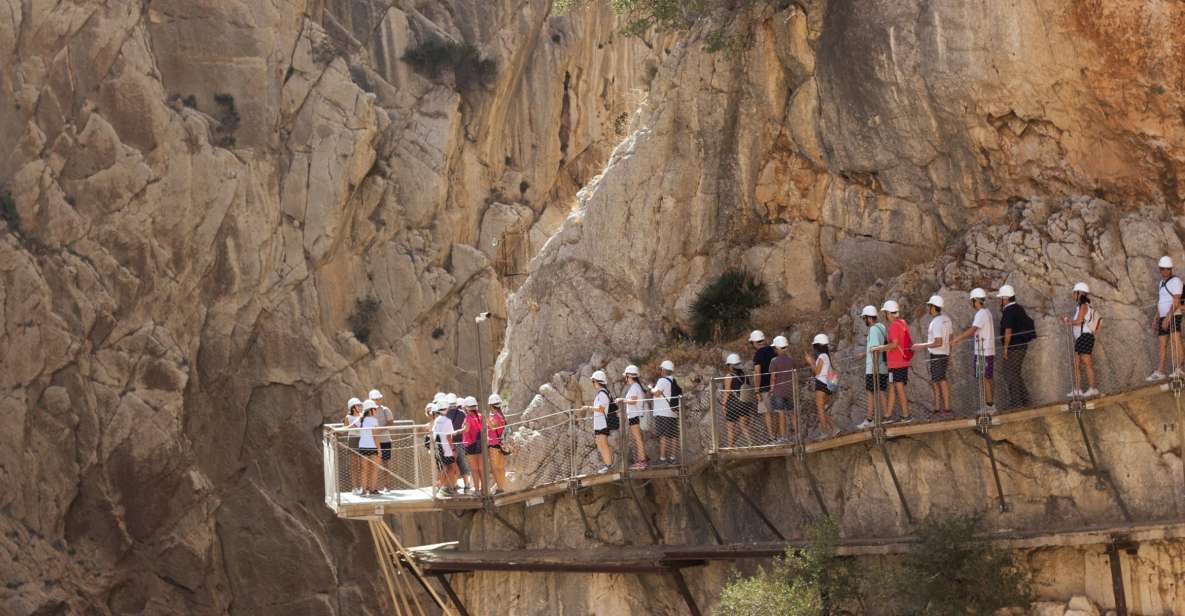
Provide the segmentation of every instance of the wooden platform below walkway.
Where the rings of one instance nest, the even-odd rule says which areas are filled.
[[[662,545],[628,546],[588,549],[542,549],[461,551],[452,543],[416,547],[409,550],[418,565],[427,573],[458,573],[480,571],[567,572],[574,573],[650,573],[703,565],[710,561],[731,561],[754,558],[768,558],[782,554],[788,548],[804,547],[803,541],[712,545]],[[986,534],[985,538],[1002,547],[1017,549],[1068,546],[1102,545],[1114,542],[1131,543],[1185,538],[1185,521],[1167,521],[1148,523],[1082,527],[1057,531],[1011,531]],[[912,536],[872,539],[842,539],[837,548],[837,554],[851,556],[897,554],[907,552],[915,541]]]

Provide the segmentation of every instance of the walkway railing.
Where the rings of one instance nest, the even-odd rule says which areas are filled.
[[[712,379],[704,387],[686,389],[674,416],[655,416],[655,398],[639,400],[637,429],[631,429],[626,401],[619,400],[620,427],[607,440],[613,455],[607,470],[593,430],[594,416],[587,406],[538,415],[520,413],[504,427],[502,452],[467,456],[471,470],[477,460],[500,456],[504,464],[481,464],[484,492],[462,490],[464,482],[444,480],[435,441],[427,424],[376,429],[388,433],[390,446],[366,456],[357,447],[363,429],[327,424],[323,435],[326,503],[337,511],[344,505],[433,499],[441,505],[486,496],[524,495],[598,483],[600,477],[684,475],[716,454],[766,450],[805,451],[808,445],[866,430],[874,434],[888,425],[902,425],[903,414],[897,389],[891,409],[888,390],[895,382],[874,361],[872,374],[867,374],[864,349],[850,347],[833,354],[837,388],[821,395],[810,367],[775,374],[784,387],[776,403],[752,382],[739,387],[726,376]],[[1038,336],[1022,348],[1010,348],[1006,357],[999,338],[990,372],[973,337],[953,346],[945,366],[950,401],[948,413],[945,391],[934,392],[933,386],[941,372],[933,355],[923,348],[915,353],[904,388],[913,424],[961,418],[989,419],[1020,410],[1059,404],[1082,409],[1089,407],[1089,397],[1070,391],[1087,388],[1084,376],[1075,384],[1076,355],[1070,327],[1048,318],[1038,322]],[[1118,393],[1149,384],[1144,377],[1155,367],[1156,337],[1150,334],[1152,307],[1146,308],[1147,322],[1107,322],[1092,352],[1098,395]],[[1180,365],[1174,345],[1169,344],[1169,367]],[[924,328],[914,326],[914,342],[925,342]],[[462,449],[459,434],[453,449]],[[870,416],[872,425],[861,425]]]

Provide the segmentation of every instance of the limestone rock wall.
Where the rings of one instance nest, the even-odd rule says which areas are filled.
[[[385,604],[369,542],[356,525],[337,523],[322,505],[318,427],[343,415],[345,399],[377,386],[400,416],[412,417],[437,387],[473,392],[479,366],[472,315],[491,309],[496,326],[482,335],[499,338],[505,294],[536,244],[564,217],[576,188],[601,165],[622,134],[659,51],[616,36],[615,16],[605,7],[554,17],[548,1],[343,0],[273,3],[252,0],[46,1],[5,2],[0,15],[0,335],[0,570],[5,571],[1,613],[270,614],[378,613]],[[469,44],[498,65],[489,84],[458,83],[450,70],[433,79],[416,73],[401,56],[424,41],[444,38]],[[433,515],[406,529],[410,540],[440,538],[445,521]],[[493,244],[517,233],[520,250],[507,253]],[[484,366],[492,366],[492,340],[486,339]]]

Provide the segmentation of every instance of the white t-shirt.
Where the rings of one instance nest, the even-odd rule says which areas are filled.
[[[994,356],[995,344],[995,335],[993,318],[989,310],[985,308],[980,308],[974,316],[973,325],[977,330],[975,335],[976,341],[976,354],[984,356]]]
[[[825,353],[819,355],[815,365],[818,365],[818,361],[822,360],[822,370],[814,377],[819,381],[829,386],[834,385],[833,381],[829,378],[833,370],[829,354]]]
[[[928,348],[930,355],[949,355],[950,351],[950,342],[953,335],[953,325],[949,316],[943,314],[939,314],[932,319],[928,327],[928,342],[932,343],[940,337],[942,340],[942,344],[936,347]]]
[[[1159,317],[1164,317],[1168,316],[1173,306],[1173,295],[1181,295],[1183,291],[1183,284],[1180,278],[1174,276],[1167,281],[1161,280],[1158,284],[1159,291],[1158,300]]]
[[[438,441],[445,457],[451,457],[454,455],[453,448],[448,439],[448,435],[454,432],[453,424],[446,415],[438,415],[433,423],[432,430],[434,436],[434,440]]]
[[[375,411],[375,417],[379,419],[379,427],[387,427],[393,425],[394,421],[393,413],[387,406],[379,406]],[[391,439],[390,430],[379,430],[379,443],[390,443]]]
[[[1095,314],[1093,308],[1088,304],[1077,306],[1071,316],[1071,321],[1076,320],[1081,306],[1085,306],[1087,310],[1083,323],[1079,325],[1072,325],[1073,337],[1076,339],[1084,333],[1093,334],[1095,329]]]
[[[635,382],[630,385],[625,395],[626,403],[627,418],[641,417],[644,413],[644,403],[642,402],[646,397],[644,390],[639,384]],[[636,401],[630,402],[631,397]]]
[[[362,430],[360,432],[359,449],[377,449],[377,446],[374,435],[375,430],[379,425],[378,419],[372,415],[364,417],[361,423]]]
[[[655,388],[661,392],[656,394],[652,402],[652,406],[655,416],[670,417],[672,418],[676,416],[669,404],[668,399],[671,395],[672,389],[670,377],[661,377],[656,381]]]
[[[608,425],[607,420],[607,414],[610,401],[609,395],[603,390],[599,390],[594,398],[593,406],[598,408],[594,410],[593,421],[593,430],[602,430],[607,429]]]

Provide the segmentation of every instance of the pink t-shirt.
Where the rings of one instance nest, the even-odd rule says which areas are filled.
[[[473,413],[468,413],[465,417],[463,425],[462,441],[464,446],[468,447],[476,443],[480,438],[482,424],[480,415]]]
[[[909,367],[912,356],[912,352],[907,358],[907,353],[912,345],[912,342],[908,326],[904,319],[898,318],[890,324],[888,332],[888,341],[897,343],[898,347],[887,352],[887,362],[890,369]]]

